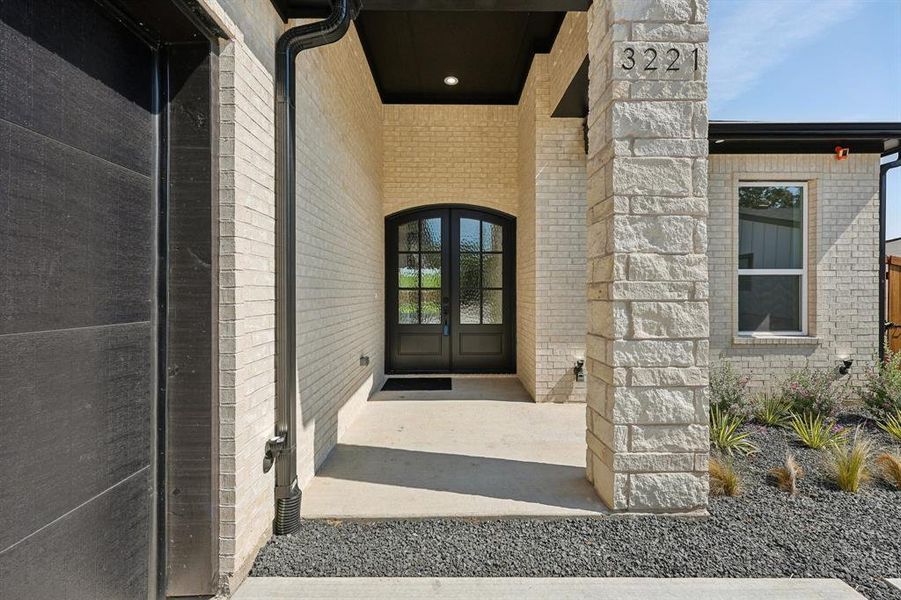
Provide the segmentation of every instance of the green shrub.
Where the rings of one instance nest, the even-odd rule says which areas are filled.
[[[792,414],[791,421],[791,427],[799,439],[804,445],[813,449],[821,449],[838,445],[845,439],[845,432],[839,428],[833,420],[829,420],[818,414],[806,413],[804,414]]]
[[[710,436],[712,445],[722,452],[731,456],[735,453],[746,455],[759,451],[757,447],[749,441],[750,433],[741,431],[741,428],[745,421],[743,417],[722,411],[715,407],[710,410]]]
[[[861,434],[858,429],[851,443],[836,445],[830,448],[827,464],[837,486],[844,491],[855,493],[870,479],[871,475],[868,463],[873,452],[873,447],[870,441]]]
[[[746,417],[751,415],[752,409],[750,396],[747,389],[748,377],[741,375],[729,362],[724,362],[710,369],[709,375],[710,403],[711,408],[715,408],[724,413]]]
[[[756,400],[755,419],[762,424],[774,427],[787,427],[790,422],[791,405],[778,395],[773,394],[761,393]]]
[[[878,421],[877,424],[880,428],[891,436],[897,441],[901,442],[901,409],[892,415],[889,415],[882,420]]]
[[[878,420],[883,420],[892,416],[901,414],[901,353],[893,353],[886,347],[885,361],[865,370],[863,383],[859,392],[860,399],[874,417]]]
[[[830,370],[806,368],[793,372],[780,383],[779,394],[782,400],[791,406],[791,411],[798,414],[810,413],[828,416],[833,415],[844,402],[847,395],[847,383],[838,381],[834,372]]]

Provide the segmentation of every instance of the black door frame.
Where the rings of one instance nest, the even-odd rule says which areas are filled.
[[[512,374],[517,372],[516,271],[516,230],[517,220],[515,216],[493,208],[470,204],[450,203],[421,205],[401,210],[384,217],[385,254],[383,263],[385,267],[384,287],[385,309],[385,327],[384,368],[386,374],[440,373],[449,374]],[[509,230],[505,232],[505,251],[504,270],[504,289],[509,289],[510,293],[504,295],[504,305],[505,315],[509,315],[510,339],[510,356],[507,368],[501,369],[456,369],[451,361],[450,370],[433,370],[417,371],[393,369],[391,364],[392,322],[395,317],[396,293],[393,270],[388,268],[391,263],[390,257],[398,251],[391,242],[395,237],[388,232],[401,220],[412,215],[434,211],[447,211],[449,215],[452,210],[469,211],[495,217],[503,221]],[[456,279],[445,264],[442,269],[450,275],[444,280],[450,294],[456,296],[458,291],[453,290],[452,281]],[[441,252],[447,257],[459,254],[459,249],[449,247],[447,252]],[[449,232],[454,226],[449,221],[444,229]],[[447,343],[452,343],[453,334]],[[449,262],[446,257],[443,262]],[[451,243],[450,236],[447,243]],[[452,300],[452,307],[456,304]]]
[[[170,595],[215,595],[218,591],[219,516],[218,511],[218,251],[218,62],[219,40],[229,38],[197,0],[164,0],[148,4],[131,0],[93,0],[152,49],[154,64],[152,110],[155,123],[153,196],[156,204],[156,333],[155,378],[156,400],[151,417],[152,470],[155,474],[148,589],[148,598],[161,600]],[[200,96],[196,87],[181,94],[190,71],[201,65],[210,73],[207,89]],[[184,493],[192,500],[173,509],[168,499]],[[204,318],[207,336],[196,336],[197,318]],[[171,427],[173,419],[207,427]],[[210,256],[206,267],[198,271],[196,266],[204,255]],[[203,469],[196,466],[198,456],[209,459]],[[184,515],[184,522],[174,523],[169,515]],[[198,150],[208,156],[208,162],[199,160]],[[191,261],[178,260],[186,254],[195,258]],[[183,568],[172,578],[177,563]],[[207,514],[206,520],[190,516]],[[201,487],[192,486],[199,479]]]

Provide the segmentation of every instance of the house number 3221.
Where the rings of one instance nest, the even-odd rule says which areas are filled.
[[[620,65],[622,69],[628,71],[635,69],[646,71],[657,71],[658,69],[671,72],[681,70],[687,61],[691,61],[693,69],[697,71],[699,67],[698,62],[698,51],[696,47],[684,57],[678,48],[671,48],[662,53],[654,48],[647,48],[643,50],[637,50],[631,46],[623,49],[623,60]]]

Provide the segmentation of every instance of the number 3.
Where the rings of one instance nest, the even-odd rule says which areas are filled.
[[[625,70],[630,70],[634,68],[636,63],[634,57],[635,52],[633,48],[627,48],[623,51],[626,55],[626,60],[629,61],[628,64],[625,62],[620,65]]]

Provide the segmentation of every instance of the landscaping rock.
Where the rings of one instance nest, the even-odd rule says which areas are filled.
[[[708,518],[654,517],[610,517],[556,520],[503,519],[487,520],[441,519],[362,522],[304,521],[298,534],[275,538],[261,550],[250,574],[254,576],[407,576],[538,577],[551,576],[628,577],[835,577],[843,579],[872,600],[901,600],[901,592],[883,580],[901,575],[901,493],[877,479],[856,495],[839,491],[829,481],[823,465],[823,453],[795,446],[790,431],[751,426],[752,440],[762,451],[750,457],[733,459],[743,479],[744,493],[736,498],[711,498]],[[806,472],[797,496],[790,496],[768,481],[768,470],[781,464],[787,450],[791,450]],[[891,446],[889,437],[868,426],[869,433],[880,447]],[[842,425],[855,427],[859,420],[848,416]],[[901,447],[893,445],[893,451],[901,454]]]

